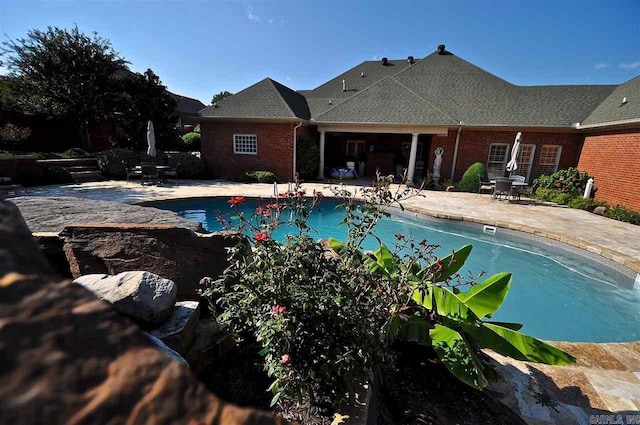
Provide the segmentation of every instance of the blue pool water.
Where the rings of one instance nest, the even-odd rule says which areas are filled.
[[[407,215],[398,213],[378,224],[376,234],[384,241],[392,245],[396,233],[411,234],[418,241],[424,239],[441,247],[437,254],[443,256],[468,243],[473,244],[473,250],[461,272],[464,276],[470,272],[476,275],[483,270],[488,276],[503,271],[514,273],[511,290],[503,306],[494,316],[494,320],[524,323],[523,332],[547,340],[594,342],[623,342],[640,340],[640,287],[634,288],[634,280],[631,274],[609,267],[604,260],[586,253],[580,254],[576,250],[558,243],[500,229],[493,235],[483,233],[483,226]],[[183,217],[201,222],[206,229],[211,231],[220,230],[220,225],[216,220],[220,213],[231,213],[225,197],[159,202],[152,206],[177,212]],[[341,209],[335,209],[336,201],[326,200],[321,204],[322,210],[311,217],[309,224],[319,231],[318,237],[326,238],[332,236],[342,240],[347,230],[338,225],[344,215]],[[256,207],[256,201],[248,199],[244,206],[248,212]],[[286,228],[274,237],[282,238]]]

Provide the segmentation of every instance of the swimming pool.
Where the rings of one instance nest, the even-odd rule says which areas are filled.
[[[398,212],[390,218],[383,220],[377,227],[376,233],[382,240],[392,244],[395,233],[410,234],[418,241],[424,239],[441,247],[437,254],[443,256],[468,243],[473,244],[473,251],[460,272],[465,275],[470,272],[476,275],[483,270],[489,275],[504,271],[514,273],[511,290],[504,304],[494,316],[494,320],[524,323],[522,331],[536,337],[549,340],[592,342],[624,342],[640,340],[640,288],[634,288],[634,276],[632,272],[608,260],[557,242],[517,232],[499,229],[493,234],[486,234],[482,225],[437,219]],[[216,219],[220,213],[232,213],[226,198],[199,198],[159,202],[147,205],[176,212],[183,217],[201,222],[206,229],[211,231],[220,230],[220,225]],[[322,238],[333,237],[343,240],[347,229],[338,225],[343,215],[342,210],[335,209],[336,201],[327,199],[322,202],[320,212],[314,214],[309,221]],[[247,212],[256,207],[256,202],[249,199],[243,206]],[[282,238],[287,227],[274,234],[275,238]]]

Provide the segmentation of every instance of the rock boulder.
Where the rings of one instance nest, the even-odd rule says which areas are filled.
[[[17,207],[12,202],[6,201],[0,201],[0,277],[11,272],[17,272],[25,274],[53,274],[53,271],[39,250],[33,238],[30,230],[27,226]]]
[[[153,336],[160,339],[165,344],[173,350],[182,355],[186,352],[187,348],[193,339],[195,330],[200,314],[199,302],[195,301],[184,301],[176,303],[169,318],[158,328],[149,331],[148,333]]]
[[[100,274],[84,275],[73,282],[83,286],[91,291],[100,298],[112,304],[117,311],[140,322],[145,325],[158,325],[170,317],[176,301],[176,285],[170,280],[146,271],[130,271],[111,276]]]
[[[146,270],[176,282],[179,300],[198,299],[199,282],[204,276],[218,277],[227,266],[227,249],[235,246],[245,240],[243,236],[237,233],[225,232],[206,234],[197,233],[190,230],[167,225],[133,224],[76,224],[65,228],[61,235],[64,239],[64,249],[73,276],[78,277],[85,274],[102,273],[111,275],[133,270]]]
[[[0,279],[0,351],[0,422],[13,425],[58,424],[154,424],[183,423],[210,425],[277,425],[285,422],[261,411],[240,408],[223,402],[207,390],[186,367],[162,353],[134,323],[123,317],[109,304],[99,300],[82,286],[46,277],[10,274]]]

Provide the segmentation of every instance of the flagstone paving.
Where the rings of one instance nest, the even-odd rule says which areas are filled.
[[[571,366],[550,366],[518,361],[487,351],[505,378],[504,382],[491,383],[489,389],[494,395],[520,415],[531,425],[609,423],[640,423],[640,342],[603,344],[551,342],[576,357],[577,363]],[[412,198],[403,204],[410,211],[442,218],[470,221],[532,233],[565,242],[613,260],[640,273],[640,227],[612,220],[583,211],[528,202],[516,203],[492,200],[489,195],[426,191],[423,197]],[[90,182],[89,183],[28,188],[21,196],[67,196],[132,203],[182,198],[237,195],[271,197],[275,191],[272,184],[245,184],[222,181],[178,181],[162,186],[146,186],[118,181]],[[308,193],[318,190],[330,196],[327,184],[312,183],[304,185]],[[283,192],[287,186],[283,184],[277,188]]]

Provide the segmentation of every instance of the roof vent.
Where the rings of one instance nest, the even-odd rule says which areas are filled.
[[[388,64],[388,59],[387,57],[383,57],[382,60],[382,64],[383,66],[387,66]]]
[[[331,105],[332,105],[332,101],[333,100],[329,99],[328,104]]]
[[[363,72],[362,71],[360,75],[362,79],[363,78],[365,77],[365,73]]]
[[[627,97],[623,97],[622,101],[622,105],[626,104],[628,102]]]
[[[410,65],[414,64],[415,60],[414,62],[414,57],[412,56],[408,56],[407,61],[409,65]]]
[[[438,44],[437,51],[438,49],[438,54],[442,55],[445,54],[445,45],[443,44],[439,45]]]
[[[345,92],[347,91],[346,84],[346,80],[343,79],[342,82],[342,91]]]

